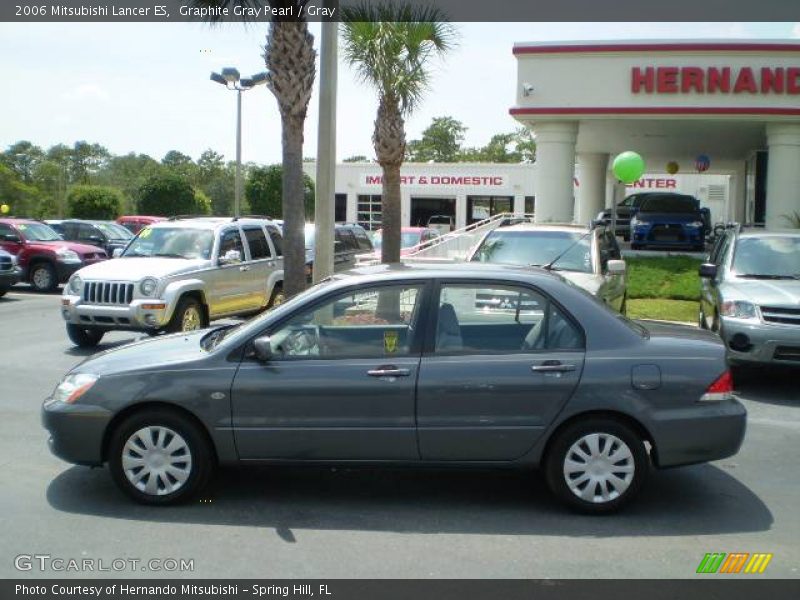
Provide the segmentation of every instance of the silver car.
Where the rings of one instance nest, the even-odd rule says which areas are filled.
[[[765,363],[800,366],[800,231],[768,231],[761,229],[744,230],[736,228],[729,230],[719,238],[710,255],[708,263],[701,266],[700,273],[702,283],[699,316],[699,326],[717,331],[726,343],[729,362],[742,364]]]
[[[615,238],[611,231],[602,226],[591,228],[577,225],[533,224],[526,223],[495,229],[486,234],[468,257],[467,261],[543,267],[559,272],[563,277],[586,290],[623,315],[626,311],[626,266]]]
[[[162,331],[188,331],[205,327],[214,319],[255,313],[282,301],[283,262],[280,229],[270,221],[261,219],[200,218],[158,222],[140,231],[123,252],[116,252],[117,259],[89,266],[75,273],[64,288],[61,309],[69,337],[79,347],[97,346],[107,330],[131,330],[155,333]]]

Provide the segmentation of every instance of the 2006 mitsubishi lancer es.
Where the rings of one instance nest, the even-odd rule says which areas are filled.
[[[723,345],[715,334],[686,326],[631,322],[556,274],[536,269],[471,263],[453,266],[380,266],[351,271],[348,277],[336,276],[263,315],[245,323],[138,342],[95,355],[72,370],[42,406],[52,452],[68,461],[85,465],[109,464],[112,478],[132,499],[149,504],[168,504],[189,498],[206,484],[216,466],[279,462],[306,462],[541,468],[552,491],[570,506],[589,513],[616,511],[636,495],[652,467],[662,468],[720,459],[737,453],[747,425],[745,409],[734,397]]]

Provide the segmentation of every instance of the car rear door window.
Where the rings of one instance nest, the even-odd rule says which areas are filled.
[[[220,244],[219,256],[224,257],[229,251],[236,251],[240,253],[241,260],[245,260],[245,256],[244,249],[240,233],[238,229],[228,229],[222,233]]]
[[[546,295],[526,287],[478,284],[444,284],[440,291],[435,331],[434,350],[436,354],[514,354],[550,350],[578,350],[584,347],[583,333]]]
[[[271,252],[263,229],[258,226],[250,226],[242,228],[249,247],[251,260],[257,260],[266,259],[271,257]]]
[[[276,253],[276,256],[281,257],[283,254],[282,249],[283,239],[282,235],[280,231],[276,226],[272,225],[267,225],[267,230],[268,232]]]

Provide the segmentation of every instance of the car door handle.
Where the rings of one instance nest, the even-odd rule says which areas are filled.
[[[576,365],[572,364],[563,364],[558,361],[545,361],[543,364],[531,366],[531,370],[535,372],[568,372],[576,370]]]
[[[380,367],[380,368],[367,371],[367,375],[375,377],[404,377],[410,375],[410,370],[403,368],[399,368],[387,366],[388,367]]]

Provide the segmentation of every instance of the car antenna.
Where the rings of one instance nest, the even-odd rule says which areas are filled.
[[[576,240],[571,244],[551,261],[547,264],[541,267],[546,270],[552,270],[554,264],[558,262],[558,261],[578,244],[592,234],[594,230],[590,230]]]

